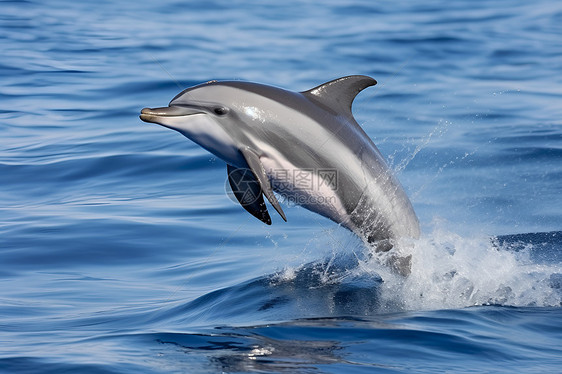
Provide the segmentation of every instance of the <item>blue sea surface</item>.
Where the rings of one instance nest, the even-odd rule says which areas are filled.
[[[241,373],[501,372],[552,373],[562,371],[562,2],[554,0],[430,1],[298,1],[269,2],[193,1],[76,1],[0,1],[0,326],[0,373],[169,373]],[[300,91],[348,74],[368,74],[380,83],[358,95],[353,107],[355,117],[382,152],[411,199],[421,223],[423,236],[405,249],[412,255],[412,274],[405,279],[388,271],[356,236],[332,222],[295,205],[283,204],[288,223],[273,213],[270,227],[253,218],[227,196],[225,163],[177,133],[139,120],[141,108],[164,106],[182,89],[213,79],[249,80]]]

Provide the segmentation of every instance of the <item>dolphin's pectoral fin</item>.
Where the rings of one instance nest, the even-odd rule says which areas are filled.
[[[264,201],[262,191],[260,184],[252,172],[245,168],[237,168],[227,164],[228,179],[232,190],[235,196],[245,210],[268,225],[271,225],[271,219]]]
[[[287,221],[286,217],[278,201],[273,192],[271,185],[267,176],[264,168],[258,156],[255,152],[248,148],[243,148],[241,151],[249,167],[252,171],[259,183],[262,191],[266,197],[283,219],[285,221]]]
[[[353,101],[359,92],[366,88],[377,84],[377,81],[371,77],[359,75],[352,75],[333,80],[306,91],[302,92],[303,95],[339,113],[343,113],[352,118],[351,106]]]

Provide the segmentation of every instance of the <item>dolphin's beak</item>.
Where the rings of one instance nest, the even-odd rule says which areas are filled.
[[[163,117],[176,117],[187,116],[197,114],[203,114],[203,112],[194,108],[175,106],[167,106],[169,107],[153,108],[145,108],[141,110],[140,118],[142,121],[147,122],[161,124],[158,120]]]

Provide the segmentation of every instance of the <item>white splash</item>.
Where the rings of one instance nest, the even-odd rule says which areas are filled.
[[[521,243],[501,244],[495,239],[485,235],[462,236],[442,227],[442,223],[436,222],[433,229],[423,235],[420,239],[400,242],[389,252],[381,253],[367,246],[347,230],[340,228],[323,232],[307,244],[307,255],[301,254],[301,265],[284,267],[274,278],[275,282],[298,282],[299,274],[306,272],[319,275],[318,280],[327,286],[352,282],[360,278],[363,287],[367,278],[372,280],[372,287],[377,287],[381,291],[376,293],[381,312],[451,309],[485,305],[496,305],[520,307],[562,307],[562,262],[538,263],[531,255],[535,249],[532,244],[521,245]],[[398,274],[388,264],[392,262],[391,256],[406,257],[411,255],[411,272],[406,278]],[[315,253],[323,258],[321,262],[308,263]],[[315,288],[322,288],[321,284],[314,284]]]
[[[489,237],[462,237],[454,233],[437,228],[430,235],[426,235],[416,242],[400,246],[398,254],[403,256],[412,255],[411,266],[411,274],[405,278],[392,273],[389,269],[382,266],[380,256],[371,258],[361,265],[363,271],[377,272],[383,279],[381,298],[394,303],[399,303],[407,310],[447,309],[492,304],[507,306],[562,306],[562,292],[551,284],[551,275],[562,273],[562,264],[538,264],[531,261],[530,254],[532,246],[516,251],[496,243]]]

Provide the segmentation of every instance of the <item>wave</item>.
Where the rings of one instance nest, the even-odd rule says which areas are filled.
[[[293,267],[287,267],[275,273],[206,294],[190,302],[177,306],[166,313],[167,318],[178,319],[177,323],[204,325],[226,320],[237,323],[286,321],[295,318],[330,318],[344,316],[370,316],[408,311],[454,309],[476,306],[493,305],[508,307],[553,307],[562,305],[562,232],[521,234],[495,237],[465,237],[440,229],[436,229],[416,242],[402,243],[390,252],[404,256],[412,255],[411,274],[407,277],[400,276],[385,266],[388,254],[372,253],[368,247],[363,253],[337,253],[323,260]]]

